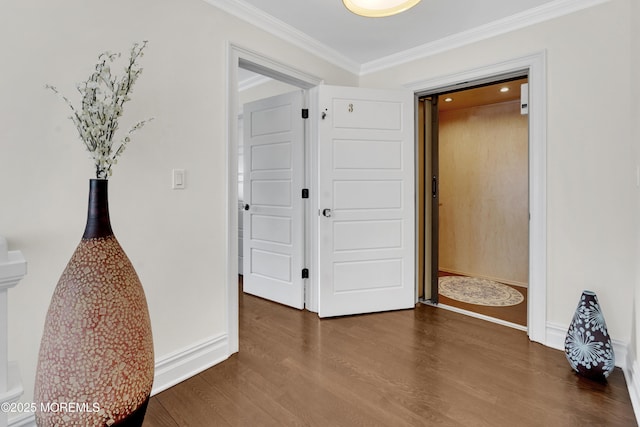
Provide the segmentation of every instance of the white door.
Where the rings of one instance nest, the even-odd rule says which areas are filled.
[[[322,317],[411,308],[415,306],[414,235],[414,100],[412,92],[324,86],[319,86],[315,95],[319,101],[318,136],[318,235],[319,290],[318,315]]]
[[[245,104],[243,109],[244,125],[244,201],[243,288],[245,292],[300,309],[304,308],[304,290],[301,275],[304,259],[304,209],[301,194],[304,178],[304,120],[301,115],[303,99],[302,90]]]

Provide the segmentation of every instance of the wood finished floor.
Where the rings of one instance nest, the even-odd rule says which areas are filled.
[[[570,369],[563,352],[530,342],[524,332],[423,304],[409,310],[320,320],[315,313],[296,310],[240,293],[240,352],[219,364],[151,398],[143,427],[196,426],[531,426],[637,426],[622,371],[617,367],[604,385],[575,375]]]

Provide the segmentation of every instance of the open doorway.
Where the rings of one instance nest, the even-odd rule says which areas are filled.
[[[413,307],[415,303],[414,258],[414,182],[413,178],[414,112],[413,93],[406,89],[396,90],[309,84],[299,78],[286,78],[290,69],[275,73],[270,60],[264,65],[256,64],[255,54],[233,50],[240,56],[230,72],[230,86],[235,89],[229,103],[232,114],[238,111],[237,77],[239,69],[247,69],[286,82],[292,81],[301,89],[309,89],[310,109],[302,108],[295,120],[310,120],[306,128],[313,138],[305,137],[311,144],[305,158],[305,169],[311,189],[304,187],[288,195],[287,199],[300,198],[310,206],[306,211],[308,238],[304,249],[310,253],[306,258],[310,267],[299,269],[297,278],[305,282],[304,306],[324,317]],[[229,168],[231,205],[235,208],[230,212],[230,230],[237,231],[238,217],[237,160],[236,156]],[[273,136],[273,132],[261,133],[247,132],[247,124],[271,125],[269,114],[277,109],[259,109],[261,119],[256,121],[253,113],[245,112],[245,144],[248,135]],[[229,283],[230,335],[235,335],[238,283]],[[247,274],[258,270],[246,268],[249,256],[258,253],[263,261],[267,256],[262,248],[252,251],[245,238],[243,267],[245,292],[248,287]],[[262,220],[269,215],[256,211],[270,204],[248,200],[249,210],[245,205],[244,228],[253,223],[246,216],[247,211]],[[230,278],[238,272],[237,260],[238,252],[237,233],[230,236],[229,259],[235,261],[229,268]],[[230,123],[229,156],[237,152],[237,119]],[[283,178],[274,179],[260,178],[264,182],[279,188],[296,189]],[[293,262],[280,263],[289,269],[288,279],[296,273]],[[266,194],[264,186],[250,193],[262,197]],[[246,160],[243,180],[246,184],[249,175]],[[284,157],[272,155],[269,159],[282,163]],[[277,173],[284,173],[290,169],[279,165]],[[245,147],[244,155],[247,160],[251,149]],[[261,267],[272,268],[271,264],[262,261]],[[283,197],[277,206],[287,206]],[[270,227],[261,236],[275,231]],[[285,282],[283,274],[278,277],[280,283]],[[272,146],[284,141],[269,141]],[[251,169],[251,175],[258,171],[260,167]],[[253,58],[243,60],[244,53]],[[293,112],[298,110],[292,107],[286,110]],[[345,129],[347,134],[337,137]]]
[[[471,84],[463,89],[444,90],[421,97],[419,105],[421,178],[423,185],[420,219],[424,245],[419,245],[421,265],[418,273],[423,277],[422,298],[442,307],[507,324],[518,329],[527,330],[529,262],[529,176],[528,117],[522,105],[527,93],[527,76],[520,75],[475,85]]]
[[[291,92],[299,89],[298,87],[285,83],[246,69],[238,66],[238,95],[239,107],[237,125],[237,132],[238,138],[237,147],[238,187],[237,191],[238,197],[237,203],[238,211],[238,272],[241,277],[243,274],[243,255],[244,223],[243,218],[246,206],[244,194],[245,194],[245,184],[244,121],[244,106],[248,103]]]
[[[228,251],[226,280],[227,298],[228,354],[239,352],[239,293],[240,289],[238,269],[239,258],[238,237],[239,229],[238,225],[239,209],[238,160],[239,122],[240,106],[243,102],[240,95],[239,84],[243,70],[249,71],[276,81],[288,84],[300,89],[307,90],[322,83],[322,79],[310,75],[232,43],[228,45],[227,74],[228,79],[227,92],[227,169],[228,175],[227,198],[227,216],[228,220],[227,235]]]

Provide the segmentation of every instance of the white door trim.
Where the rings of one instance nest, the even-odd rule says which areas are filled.
[[[238,281],[237,201],[238,197],[237,161],[238,151],[238,141],[237,118],[239,110],[238,77],[237,71],[239,66],[261,73],[275,79],[304,89],[308,89],[323,83],[322,79],[306,73],[250,50],[246,49],[231,42],[227,42],[226,50],[227,66],[226,103],[226,132],[227,198],[226,221],[227,225],[226,242],[227,251],[226,258],[226,272],[225,276],[227,320],[226,330],[228,335],[228,355],[235,353],[239,351],[239,304]]]
[[[546,329],[547,271],[546,164],[546,105],[546,52],[542,51],[530,55],[453,74],[432,79],[418,81],[405,86],[417,93],[431,91],[470,81],[474,81],[521,70],[528,72],[529,80],[529,201],[530,209],[529,242],[528,332],[529,339],[547,345]]]

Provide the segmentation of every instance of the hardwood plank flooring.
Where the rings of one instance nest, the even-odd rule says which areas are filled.
[[[221,363],[151,398],[143,427],[208,426],[626,426],[637,425],[622,371],[616,368],[606,383],[594,382],[575,375],[570,369],[563,352],[530,342],[524,332],[437,308],[420,304],[415,309],[321,320],[313,313],[293,309],[241,293],[240,312],[240,352]]]

